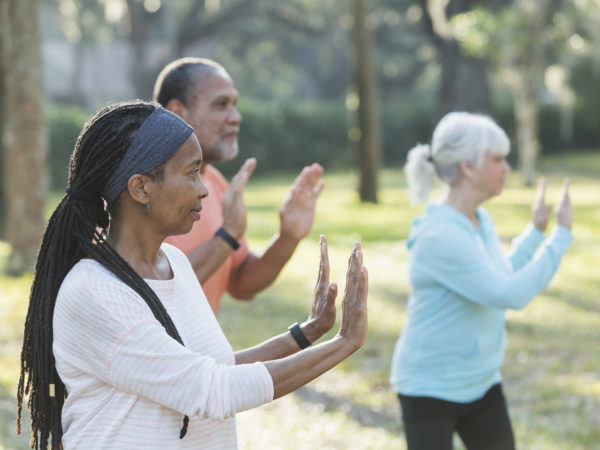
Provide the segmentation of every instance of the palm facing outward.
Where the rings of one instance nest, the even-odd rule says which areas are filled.
[[[366,337],[367,327],[367,310],[366,305],[368,289],[368,276],[367,271],[363,264],[363,258],[360,245],[356,243],[350,256],[346,280],[346,284],[342,307],[342,315],[340,328],[338,335],[344,337],[352,347],[353,351],[361,347]],[[329,282],[329,263],[326,239],[321,235],[320,241],[321,255],[318,279],[315,289],[315,295],[310,316],[305,323],[307,330],[314,330],[311,334],[313,342],[332,328],[335,322],[336,314],[335,300],[337,293],[337,284]]]
[[[246,216],[246,209],[243,197],[243,192],[248,180],[256,166],[256,158],[248,158],[236,174],[232,179],[230,184],[223,197],[222,203],[223,205],[223,226],[231,235],[237,239],[241,238],[245,233],[247,221]]]
[[[314,327],[317,336],[321,336],[331,329],[335,323],[336,313],[335,299],[337,295],[337,283],[329,283],[329,262],[328,257],[327,244],[323,235],[320,236],[320,248],[321,252],[318,278],[315,288],[315,293],[311,311],[307,323]]]
[[[545,201],[545,195],[546,183],[544,179],[540,177],[537,186],[536,198],[532,206],[532,220],[535,227],[544,232],[548,224],[551,208]],[[557,223],[569,229],[571,228],[572,218],[572,212],[569,191],[570,182],[566,178],[563,183],[559,199],[554,209]]]
[[[570,183],[569,179],[565,179],[562,186],[561,192],[559,196],[559,200],[556,205],[554,211],[556,218],[557,223],[561,225],[570,230],[572,225],[572,211],[570,198],[569,191]]]
[[[353,250],[349,259],[349,263],[346,278],[346,283],[342,307],[342,314],[340,328],[338,334],[346,339],[352,346],[356,350],[362,346],[366,338],[368,321],[367,312],[368,276],[367,269],[363,265],[363,257],[360,245],[359,243],[355,243]]]
[[[551,210],[550,206],[546,204],[545,199],[545,195],[546,183],[544,178],[540,178],[538,181],[537,186],[536,198],[532,206],[532,220],[535,227],[539,230],[543,232],[545,231],[549,220],[550,210]]]
[[[310,166],[305,167],[295,180],[288,196],[280,208],[280,235],[297,242],[304,238],[310,231],[314,218],[316,202],[324,186],[324,182],[320,179],[324,169],[319,164],[315,163]]]

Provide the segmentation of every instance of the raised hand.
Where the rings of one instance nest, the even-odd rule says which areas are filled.
[[[222,202],[223,208],[223,226],[234,238],[239,239],[244,235],[247,223],[246,218],[246,209],[243,197],[243,192],[246,185],[247,181],[254,170],[256,166],[256,158],[249,158],[244,163],[238,172],[234,175],[228,188],[224,194]]]
[[[310,328],[314,330],[313,336],[308,338],[313,342],[332,328],[335,322],[336,312],[335,299],[337,295],[337,283],[329,283],[329,265],[327,244],[324,235],[320,236],[320,247],[321,251],[319,271],[317,282],[315,288],[315,294],[310,315],[307,322]]]
[[[279,212],[280,216],[280,235],[293,241],[298,242],[306,236],[310,231],[314,218],[316,202],[324,186],[324,182],[320,179],[324,169],[318,163],[314,163],[310,166],[306,166],[297,177],[292,186],[288,196],[282,205]]]
[[[349,263],[346,278],[346,284],[342,306],[342,314],[339,335],[343,337],[352,345],[355,350],[362,346],[366,338],[368,322],[367,311],[368,275],[366,267],[363,266],[363,257],[360,245],[359,243],[355,243],[353,250],[349,259]]]
[[[532,214],[532,221],[535,227],[539,230],[543,232],[545,231],[548,224],[551,209],[550,205],[547,205],[545,201],[545,196],[546,182],[544,178],[539,178],[537,185],[536,198],[531,208]]]
[[[554,211],[556,218],[556,222],[561,225],[570,230],[572,225],[572,210],[570,198],[569,194],[570,180],[568,179],[564,179],[561,191],[559,195],[559,199],[555,207]]]

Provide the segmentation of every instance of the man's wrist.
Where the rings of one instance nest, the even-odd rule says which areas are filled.
[[[294,237],[290,235],[285,233],[280,230],[277,236],[276,237],[277,242],[278,240],[278,245],[288,248],[293,251],[297,247],[301,240]]]
[[[220,227],[215,233],[215,236],[220,238],[226,242],[233,250],[237,250],[240,246],[240,244],[224,227]]]

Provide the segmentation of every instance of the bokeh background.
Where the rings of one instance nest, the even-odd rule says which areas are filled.
[[[289,397],[238,416],[239,448],[403,449],[404,443],[396,397],[387,383],[391,351],[403,324],[407,294],[405,237],[419,208],[409,209],[402,167],[407,152],[414,144],[428,142],[435,124],[447,111],[464,110],[489,114],[508,132],[512,146],[510,160],[513,170],[504,193],[486,205],[495,219],[505,244],[528,223],[536,177],[548,178],[548,202],[555,202],[562,178],[571,177],[576,239],[553,283],[524,311],[508,313],[509,345],[504,371],[506,391],[520,449],[600,449],[600,309],[597,297],[600,287],[600,107],[600,0],[287,0],[0,0],[0,174],[0,448],[26,448],[29,438],[14,433],[20,345],[34,258],[44,224],[65,188],[68,159],[83,123],[102,105],[132,98],[150,99],[155,78],[165,64],[180,56],[202,56],[217,60],[229,70],[240,93],[240,156],[218,166],[227,176],[235,172],[246,156],[256,156],[259,164],[246,192],[251,247],[259,252],[278,229],[277,210],[296,174],[304,165],[318,160],[325,168],[326,188],[319,201],[314,227],[274,285],[247,304],[226,299],[218,318],[236,349],[249,346],[280,332],[308,313],[318,262],[318,234],[328,236],[334,279],[343,280],[345,262],[353,240],[361,240],[370,274],[370,330],[366,346],[337,368]]]

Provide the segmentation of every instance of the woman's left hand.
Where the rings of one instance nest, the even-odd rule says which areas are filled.
[[[337,294],[337,285],[334,283],[329,284],[329,264],[327,246],[325,238],[322,234],[320,240],[320,247],[321,251],[319,271],[317,282],[315,288],[315,293],[310,315],[306,322],[302,323],[302,329],[311,344],[332,328],[335,323],[336,315],[336,310],[335,301]]]
[[[536,197],[531,209],[532,211],[532,221],[535,227],[542,232],[546,230],[549,220],[551,208],[545,201],[545,195],[546,183],[544,178],[538,179]]]

